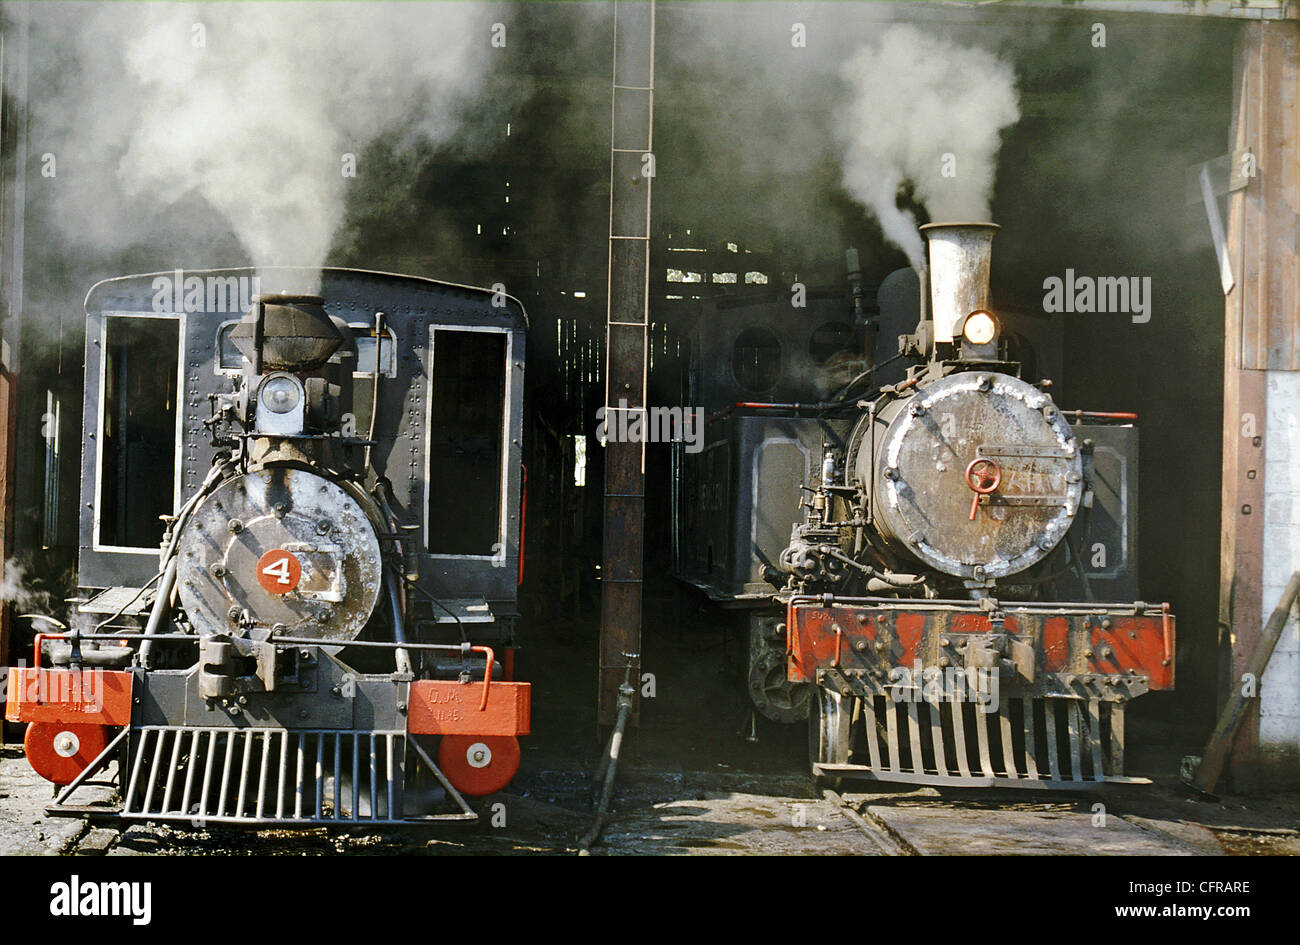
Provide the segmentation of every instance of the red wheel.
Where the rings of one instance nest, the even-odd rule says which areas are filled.
[[[455,789],[472,796],[485,796],[501,790],[507,786],[517,771],[520,763],[520,749],[518,739],[513,736],[446,735],[442,738],[438,753],[438,763]]]
[[[24,750],[29,764],[42,777],[58,785],[70,784],[107,746],[107,729],[103,725],[80,723],[34,722],[29,725],[24,737]]]
[[[984,458],[976,458],[967,467],[965,473],[965,479],[969,487],[975,492],[982,495],[990,494],[996,490],[1000,484],[1002,473],[1000,467],[992,460]]]

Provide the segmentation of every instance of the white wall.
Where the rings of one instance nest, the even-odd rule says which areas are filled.
[[[1263,574],[1263,619],[1272,614],[1293,571],[1300,570],[1300,371],[1267,371],[1267,415],[1265,429],[1265,522]],[[1285,765],[1300,758],[1300,625],[1295,607],[1262,680],[1260,743],[1268,766],[1270,755]]]

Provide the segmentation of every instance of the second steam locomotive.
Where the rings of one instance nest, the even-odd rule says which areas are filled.
[[[806,358],[782,357],[781,337],[792,330],[760,318],[730,324],[716,313],[703,326],[698,365],[707,364],[709,346],[733,343],[730,376],[696,379],[714,412],[703,454],[688,470],[678,572],[720,604],[746,612],[750,631],[749,692],[757,711],[782,722],[808,717],[810,763],[814,776],[832,784],[845,777],[957,786],[1062,786],[1123,780],[1124,706],[1137,695],[1174,686],[1174,619],[1167,606],[1136,601],[1136,416],[1062,411],[1048,392],[1051,382],[1028,379],[988,295],[993,223],[927,224],[929,271],[914,275],[920,316],[891,359],[872,349],[871,323],[891,325],[887,304],[901,283],[892,277],[881,291],[881,318],[872,320],[856,290],[856,326],[846,325],[824,304],[808,326],[814,367],[819,339],[867,337],[864,368],[830,395],[808,392]],[[754,394],[787,394],[781,401],[756,399]]]

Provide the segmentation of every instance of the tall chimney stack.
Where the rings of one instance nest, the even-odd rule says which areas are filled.
[[[973,311],[990,309],[991,242],[999,227],[996,223],[979,223],[930,223],[919,228],[928,240],[930,297],[935,342],[953,343],[953,330],[958,321]]]

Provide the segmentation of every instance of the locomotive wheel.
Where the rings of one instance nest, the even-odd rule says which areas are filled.
[[[29,764],[40,776],[57,785],[69,785],[107,746],[107,729],[103,725],[80,723],[34,722],[28,725],[24,738],[24,751]]]
[[[520,759],[519,740],[513,736],[446,735],[442,738],[438,753],[438,764],[454,787],[460,792],[473,796],[483,796],[495,793],[505,788],[518,770]]]
[[[845,697],[834,691],[816,685],[812,694],[809,716],[809,764],[848,764],[851,758],[851,738],[853,711],[853,697]],[[839,775],[818,775],[814,770],[813,775],[816,786],[838,790],[843,780]]]

